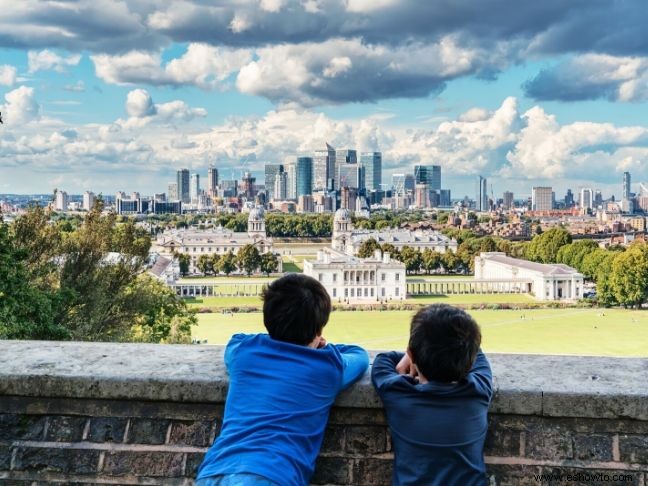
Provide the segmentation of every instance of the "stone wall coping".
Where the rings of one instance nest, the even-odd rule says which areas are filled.
[[[226,396],[228,381],[223,362],[223,346],[205,345],[175,345],[26,341],[0,341],[0,396],[13,396],[164,401],[196,403],[223,402]],[[487,353],[493,367],[495,394],[491,407],[493,413],[563,417],[648,419],[648,358],[625,358],[500,354]],[[381,408],[381,403],[371,384],[369,370],[361,380],[338,397],[336,406],[355,408]]]

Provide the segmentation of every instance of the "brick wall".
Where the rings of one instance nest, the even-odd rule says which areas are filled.
[[[174,484],[190,484],[204,452],[219,431],[226,385],[220,364],[223,351],[215,347],[146,346],[68,343],[0,343],[0,484]],[[648,485],[648,398],[645,381],[648,360],[618,360],[512,356],[492,356],[497,392],[493,405],[485,451],[491,485],[540,484],[534,475],[547,474],[573,475],[576,481],[547,480],[544,484],[595,484]],[[390,437],[381,405],[366,378],[341,396],[331,414],[313,484],[390,485],[392,457]]]

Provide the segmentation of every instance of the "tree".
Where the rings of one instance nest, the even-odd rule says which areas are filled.
[[[200,255],[197,261],[197,268],[205,275],[214,273],[214,260],[211,255],[202,254],[204,255]]]
[[[273,252],[268,252],[261,255],[260,263],[259,267],[261,272],[266,274],[268,276],[272,273],[277,271],[279,266],[279,259]]]
[[[644,301],[648,298],[648,245],[638,242],[630,246],[627,250],[616,255],[612,263],[612,269],[610,281],[612,291],[617,302],[625,306],[635,306],[639,308]]]
[[[450,249],[441,255],[441,262],[446,272],[455,272],[460,260]]]
[[[368,258],[373,256],[375,251],[381,249],[380,244],[373,238],[369,238],[362,242],[358,250],[358,256],[362,258]]]
[[[237,258],[231,250],[221,256],[218,263],[218,269],[226,275],[229,276],[232,272],[236,270],[237,262]]]
[[[579,240],[561,247],[556,256],[556,261],[573,267],[582,272],[583,268],[583,261],[586,255],[600,248],[595,241],[589,239],[585,239],[583,240]]]
[[[543,263],[555,263],[558,252],[562,246],[570,244],[572,240],[571,235],[565,229],[559,228],[553,228],[539,235],[535,236],[527,248],[526,254],[527,258],[533,261],[537,261]]]
[[[191,260],[191,257],[187,254],[181,253],[177,255],[179,266],[179,270],[181,275],[184,276],[188,274]]]
[[[422,264],[422,258],[421,253],[416,249],[408,246],[404,246],[400,254],[400,260],[404,263],[406,268],[406,272],[413,273],[419,272]]]
[[[441,263],[441,254],[428,248],[423,251],[422,256],[422,265],[426,272],[429,273],[436,270],[440,267]]]
[[[252,244],[247,244],[239,249],[237,255],[238,267],[243,271],[249,276],[260,266],[261,258],[258,249]]]
[[[389,243],[384,243],[381,248],[383,253],[388,253],[392,256],[390,257],[400,261],[400,253],[399,251],[393,244]]]

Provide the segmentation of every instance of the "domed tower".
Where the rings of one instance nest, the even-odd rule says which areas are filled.
[[[352,225],[350,212],[346,209],[338,209],[334,216],[332,238],[332,248],[342,252],[346,252],[347,246],[350,242],[353,228]]]
[[[262,207],[258,206],[252,209],[249,214],[248,221],[248,236],[255,238],[257,237],[266,238],[266,231],[264,217],[264,211]]]

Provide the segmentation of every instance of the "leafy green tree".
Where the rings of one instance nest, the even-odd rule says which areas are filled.
[[[259,267],[261,272],[266,274],[268,277],[272,273],[277,271],[279,266],[279,259],[273,252],[268,252],[261,255],[260,263]]]
[[[218,270],[228,276],[237,269],[237,258],[231,250],[221,256],[218,263]]]
[[[572,242],[571,236],[567,230],[560,228],[553,228],[539,235],[535,236],[527,248],[526,254],[527,258],[533,261],[537,261],[543,263],[555,263],[558,252],[562,246],[569,244]]]
[[[440,224],[446,224],[450,215],[450,213],[446,212],[439,212],[437,215],[437,223]]]
[[[368,258],[374,255],[375,250],[380,250],[380,244],[373,238],[368,238],[367,240],[363,241],[359,247],[358,252],[358,256],[362,258]]]
[[[441,255],[441,262],[444,268],[447,273],[455,272],[460,262],[460,260],[457,256],[453,251],[449,249]]]
[[[627,250],[616,255],[612,263],[612,270],[610,282],[613,293],[617,302],[625,306],[636,306],[638,309],[644,301],[648,298],[648,245],[641,243],[634,243]]]
[[[214,272],[214,258],[210,255],[203,254],[198,257],[197,263],[197,267],[204,275],[213,274]]]
[[[585,239],[583,240],[579,240],[561,247],[556,256],[557,262],[566,264],[575,268],[579,271],[583,272],[583,261],[586,256],[599,248],[598,244],[594,241],[590,239]]]
[[[393,244],[389,243],[384,243],[381,247],[383,253],[388,253],[392,256],[390,257],[400,261],[400,252]]]
[[[188,274],[191,260],[191,258],[188,254],[182,253],[181,253],[177,255],[179,266],[179,270],[181,275],[184,276]]]
[[[404,263],[406,268],[406,272],[413,273],[419,273],[422,263],[422,258],[421,254],[417,249],[407,246],[402,248],[400,255],[400,260]]]
[[[435,251],[428,248],[423,251],[422,256],[422,266],[428,274],[438,269],[441,265],[441,254]]]
[[[247,244],[239,249],[237,256],[238,267],[243,271],[249,276],[260,266],[261,261],[261,257],[257,248],[252,244]]]

